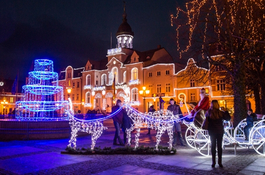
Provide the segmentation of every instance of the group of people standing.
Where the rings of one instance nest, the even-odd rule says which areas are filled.
[[[216,145],[218,152],[218,161],[219,167],[223,168],[222,161],[222,144],[224,131],[223,120],[230,120],[231,118],[228,112],[222,109],[221,110],[217,100],[212,100],[209,106],[209,97],[207,96],[204,87],[200,91],[200,100],[193,110],[192,110],[190,115],[184,117],[182,118],[188,121],[193,121],[196,127],[201,128],[205,120],[209,121],[207,129],[210,136],[211,144],[212,162],[212,166],[214,169],[216,162]],[[128,116],[125,110],[123,108],[120,112],[113,117],[113,120],[115,128],[116,129],[113,144],[116,145],[125,145],[126,141],[126,129],[131,127],[132,121]],[[173,146],[177,145],[177,138],[179,138],[180,143],[183,147],[186,145],[182,135],[181,128],[181,124],[175,121],[174,126]],[[250,108],[248,111],[246,120],[247,124],[244,130],[247,141],[249,137],[249,130],[253,125],[253,121],[257,120],[257,116],[253,112]],[[170,104],[166,110],[172,111],[173,114],[181,116],[182,112],[180,106],[175,103],[174,99],[170,99]],[[117,99],[116,105],[112,107],[112,113],[118,110],[121,106],[121,101]],[[120,135],[120,128],[122,128],[124,135],[124,141],[121,140]],[[150,106],[148,112],[155,112],[154,106]],[[148,133],[149,135],[152,129],[148,128]],[[118,138],[119,143],[120,144],[116,143]]]

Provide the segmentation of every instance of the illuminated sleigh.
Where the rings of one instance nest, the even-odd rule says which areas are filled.
[[[238,146],[247,148],[251,147],[259,154],[265,156],[265,116],[263,116],[261,120],[257,122],[254,122],[254,126],[250,129],[249,140],[250,141],[245,140],[244,128],[246,125],[246,119],[242,120],[237,126],[234,130],[232,123],[229,121],[224,121],[224,129],[223,144],[222,142],[223,148],[224,148],[229,145],[234,145],[236,150],[236,148],[237,144]],[[183,122],[187,127],[185,134],[186,143],[192,148],[197,150],[201,155],[205,156],[209,156],[211,152],[211,144],[210,137],[207,130],[202,129],[195,126],[193,122],[188,122],[184,120]],[[186,97],[185,94],[180,94],[179,97],[180,100],[185,102]],[[184,95],[185,99],[181,98],[180,99],[180,95]]]

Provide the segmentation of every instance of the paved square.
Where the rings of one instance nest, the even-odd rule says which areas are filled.
[[[253,175],[256,174],[254,175],[264,174],[265,172],[265,158],[260,158],[256,160],[252,163],[246,167],[241,171],[238,173],[243,175],[244,174],[248,175],[253,174]]]
[[[134,166],[126,164],[127,165],[122,165],[122,166],[111,169],[95,174],[96,175],[128,175],[140,175],[147,174],[164,175],[176,175],[178,174],[166,172],[152,169],[139,167],[138,166]]]
[[[212,169],[211,165],[212,163],[211,157],[204,157],[200,155],[196,154],[196,152],[194,152],[194,156],[188,155],[179,150],[178,149],[178,153],[176,155],[168,156],[155,156],[151,158],[143,160],[149,162],[156,163],[173,166],[176,166],[184,168],[194,169],[198,170],[211,171]],[[223,164],[225,163],[234,157],[236,157],[232,155],[226,156],[224,154],[223,159]]]
[[[28,153],[30,153],[44,151],[43,149],[37,148],[26,146],[22,146],[16,145],[18,146],[14,146],[2,147],[0,149],[0,157],[3,157],[16,155]]]
[[[56,168],[56,167],[68,165],[90,160],[93,160],[87,156],[77,155],[65,155],[58,153],[50,152],[52,153],[46,153],[28,156],[21,157],[17,158],[13,158],[5,160],[0,160],[0,168],[3,169],[7,170],[14,173],[20,174],[31,173],[46,169]]]

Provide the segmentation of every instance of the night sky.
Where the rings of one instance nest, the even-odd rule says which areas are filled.
[[[20,80],[25,79],[28,73],[33,67],[33,60],[39,58],[48,58],[54,61],[55,71],[59,72],[69,65],[76,67],[84,67],[88,59],[96,60],[100,60],[106,57],[107,49],[110,49],[110,38],[111,32],[113,39],[113,47],[116,47],[116,32],[122,21],[123,7],[123,0],[100,0],[96,1],[88,0],[79,0],[75,1],[69,0],[25,0],[21,1],[3,0],[0,3],[0,78],[9,78],[14,79],[18,71]],[[170,14],[176,14],[176,5],[181,5],[175,0],[126,0],[126,7],[128,22],[131,26],[134,33],[134,49],[144,51],[156,48],[159,44],[167,49],[172,56],[177,59],[175,32],[175,28],[170,26]]]

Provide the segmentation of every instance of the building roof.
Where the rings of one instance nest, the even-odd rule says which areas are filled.
[[[131,27],[127,22],[127,15],[124,7],[123,20],[123,21],[119,27],[117,31],[116,36],[126,34],[134,36],[134,32],[132,31]]]
[[[139,62],[143,62],[143,66],[145,67],[159,63],[174,63],[174,61],[172,57],[166,50],[166,49],[160,46],[158,46],[158,48],[142,52],[134,50],[136,51],[134,51],[139,57]],[[130,64],[132,61],[132,55],[131,55],[127,57],[127,58],[124,62],[124,64]]]

